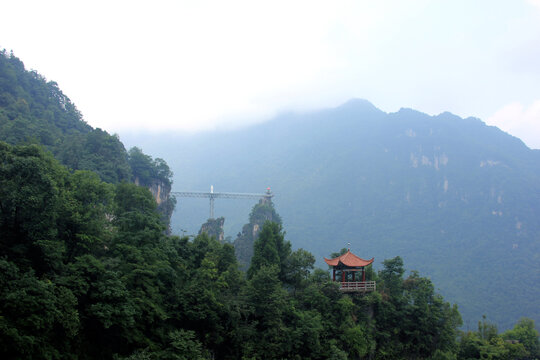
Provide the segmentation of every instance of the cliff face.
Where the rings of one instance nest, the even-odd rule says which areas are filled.
[[[166,184],[162,181],[158,180],[153,180],[151,184],[148,187],[148,188],[154,197],[154,198],[159,206],[163,203],[167,202],[169,198],[171,187],[170,185]]]
[[[163,181],[159,179],[151,179],[148,184],[141,184],[140,178],[135,176],[134,183],[139,186],[143,186],[147,187],[152,194],[158,206],[157,205],[158,210],[161,215],[167,226],[167,233],[170,234],[171,233],[170,224],[170,219],[172,215],[176,203],[176,199],[174,197],[170,197],[171,188],[171,184]]]
[[[259,201],[259,203],[254,206],[250,214],[249,223],[244,225],[242,229],[242,232],[237,235],[237,238],[234,242],[235,253],[241,268],[245,270],[249,267],[253,253],[253,245],[258,236],[263,224],[267,221],[271,221],[280,224],[282,223],[280,217],[275,210],[272,201],[269,199],[264,198]]]
[[[222,217],[216,219],[208,219],[208,221],[202,225],[198,235],[205,233],[211,237],[213,237],[222,243],[224,240],[224,232],[223,228],[225,219]]]

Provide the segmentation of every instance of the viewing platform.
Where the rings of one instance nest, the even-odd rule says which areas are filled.
[[[340,283],[340,291],[351,293],[364,293],[376,291],[376,285],[375,281],[366,281],[366,267],[373,263],[374,259],[365,260],[352,253],[349,249],[346,253],[335,258],[329,259],[324,258],[325,262],[332,268],[332,281]]]
[[[374,281],[362,281],[360,282],[341,282],[340,285],[340,291],[345,292],[371,292],[376,290],[376,282]]]

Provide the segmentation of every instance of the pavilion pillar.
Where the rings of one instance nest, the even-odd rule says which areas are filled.
[[[345,272],[346,271],[342,270],[342,282],[345,282]]]
[[[357,272],[353,272],[352,275],[352,281],[355,282],[355,273]]]
[[[365,282],[365,267],[362,267],[362,281]]]
[[[336,281],[335,277],[336,273],[335,267],[333,270],[333,279],[334,283]]]

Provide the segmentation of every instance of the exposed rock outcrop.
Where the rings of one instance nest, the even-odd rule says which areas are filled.
[[[222,243],[224,240],[224,232],[223,228],[225,219],[222,217],[216,219],[208,219],[208,221],[202,225],[199,234],[206,233],[208,236],[213,237]]]
[[[241,268],[245,270],[249,267],[253,253],[253,245],[258,236],[263,224],[267,221],[272,221],[281,224],[281,219],[275,210],[272,202],[270,198],[263,198],[253,208],[250,214],[249,223],[244,225],[242,229],[242,232],[237,235],[237,239],[234,241],[235,253]]]
[[[176,204],[176,200],[174,197],[170,197],[171,188],[171,184],[163,181],[159,179],[152,179],[148,184],[142,184],[138,177],[135,176],[134,183],[139,186],[143,186],[147,187],[152,194],[157,204],[157,208],[161,215],[163,220],[167,226],[167,233],[170,234],[171,233],[170,224],[170,219],[174,210]]]

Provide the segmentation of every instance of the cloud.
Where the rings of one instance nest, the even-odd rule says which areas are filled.
[[[540,149],[540,99],[535,101],[527,107],[519,102],[513,102],[503,107],[486,120],[487,123],[498,127],[502,130],[507,132],[519,138],[528,146],[535,149]]]
[[[528,3],[534,6],[539,10],[540,10],[540,0],[527,0]]]
[[[336,2],[313,0],[258,2],[243,0],[218,1],[204,0],[195,2],[166,0],[151,3],[135,0],[76,2],[67,0],[33,1],[7,1],[2,10],[12,15],[0,20],[1,47],[13,50],[26,66],[57,82],[62,90],[77,106],[90,125],[115,132],[133,129],[163,131],[169,130],[192,131],[240,126],[265,120],[282,111],[299,111],[336,106],[354,97],[367,99],[385,111],[396,111],[402,107],[412,107],[431,114],[450,111],[464,117],[472,115],[485,119],[511,100],[525,102],[537,98],[537,85],[540,81],[538,42],[540,38],[540,0],[509,2],[476,1],[436,2],[425,0],[347,0]]]

